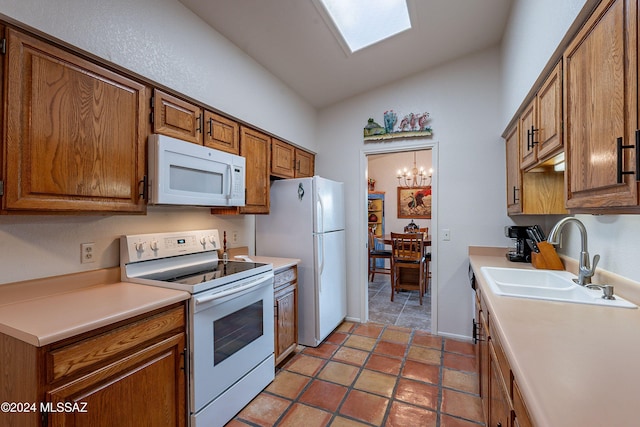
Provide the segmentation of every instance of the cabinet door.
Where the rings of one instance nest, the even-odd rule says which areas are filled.
[[[508,214],[517,214],[522,212],[522,173],[520,167],[519,146],[519,139],[518,126],[516,123],[511,130],[507,133],[505,141],[506,147],[506,163],[507,203],[507,210]]]
[[[554,153],[561,147],[563,142],[562,133],[562,63],[560,62],[547,78],[539,90],[536,96],[537,108],[537,130],[535,135],[537,156],[537,161],[542,161]]]
[[[568,209],[637,206],[637,186],[635,176],[624,176],[620,184],[617,175],[617,138],[623,138],[623,145],[634,145],[634,134],[637,124],[637,2],[628,0],[604,0],[597,8],[566,50],[564,56],[565,133],[567,204]],[[635,154],[633,150],[623,150],[622,170],[634,170]]]
[[[143,85],[47,43],[10,29],[8,33],[7,70],[7,84],[5,135],[4,160],[6,173],[3,209],[13,211],[114,212],[145,213],[146,203],[140,196],[145,169],[145,149],[148,130],[148,115],[149,93],[147,88]]]
[[[269,213],[269,189],[270,181],[269,177],[270,165],[270,154],[271,138],[266,135],[249,128],[241,126],[240,135],[240,155],[246,158],[246,205],[240,208],[240,213],[252,214]]]
[[[203,144],[203,122],[202,109],[198,106],[187,102],[174,96],[159,90],[155,88],[153,98],[153,129],[154,133],[162,134],[180,139],[186,141],[201,145]]]
[[[494,353],[490,351],[490,374],[489,395],[490,399],[489,408],[489,420],[488,425],[498,427],[509,427],[511,418],[511,413],[510,400],[508,392],[496,358]]]
[[[295,283],[276,293],[275,298],[275,315],[276,335],[275,352],[276,364],[280,363],[284,358],[294,350],[297,345],[297,302],[296,294],[297,290]]]
[[[237,122],[211,112],[205,110],[204,114],[205,122],[204,145],[210,148],[216,149],[235,154],[239,154],[239,126]]]
[[[80,409],[75,411],[49,412],[48,426],[85,426],[89,427],[134,426],[164,426],[168,427],[185,426],[187,417],[186,410],[185,367],[184,363],[185,337],[184,333],[179,333],[74,381],[47,392],[47,402],[55,408],[59,405]]]
[[[284,178],[294,178],[297,168],[294,172],[295,154],[296,150],[295,147],[274,138],[271,146],[272,153],[271,162],[271,175],[272,175]]]
[[[535,149],[535,145],[532,141],[537,141],[537,132],[534,132],[535,128],[535,98],[523,112],[519,119],[520,143],[520,167],[524,169],[536,163],[537,159]]]
[[[312,177],[314,174],[314,164],[315,156],[312,154],[302,150],[296,148],[295,153],[296,166],[295,169],[295,178],[306,177]]]

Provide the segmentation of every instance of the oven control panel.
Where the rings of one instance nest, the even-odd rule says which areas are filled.
[[[129,235],[122,236],[120,240],[121,258],[121,265],[141,261],[164,258],[181,255],[212,251],[222,249],[219,236],[218,230],[213,229],[209,230],[199,230],[179,232],[162,233]]]

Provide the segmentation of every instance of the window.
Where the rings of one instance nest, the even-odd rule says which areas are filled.
[[[332,31],[348,54],[350,54],[379,42],[411,28],[410,14],[406,0],[313,0],[315,4]]]

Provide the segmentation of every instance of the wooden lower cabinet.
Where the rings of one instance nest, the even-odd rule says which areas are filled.
[[[2,364],[3,387],[0,391],[0,401],[36,402],[38,410],[32,413],[0,414],[4,418],[1,425],[22,426],[135,426],[185,426],[187,421],[185,356],[186,352],[185,305],[181,303],[118,324],[114,327],[107,327],[43,347],[35,347],[9,336],[0,335],[0,351],[12,353]]]
[[[277,366],[280,363],[289,355],[294,351],[297,346],[298,329],[297,312],[297,265],[275,272],[274,287],[275,347],[275,362]]]
[[[496,334],[492,332],[492,317],[482,296],[482,291],[478,288],[476,292],[476,318],[474,324],[477,349],[479,385],[480,394],[484,415],[485,424],[489,427],[530,427],[534,426],[519,388],[515,377],[499,339]]]
[[[488,426],[497,427],[509,427],[511,419],[511,403],[508,390],[501,372],[496,355],[490,344],[490,372],[489,399]]]

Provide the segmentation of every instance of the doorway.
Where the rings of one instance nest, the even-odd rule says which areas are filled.
[[[362,308],[364,321],[368,321],[422,329],[437,333],[437,247],[437,142],[414,141],[393,147],[381,146],[366,147],[362,152],[361,171],[364,178],[362,188],[364,203],[361,228],[365,241],[368,240],[368,213],[369,185],[368,178],[375,178],[373,189],[384,201],[385,209],[383,234],[388,234],[392,231],[401,233],[411,221],[421,228],[428,227],[432,243],[431,249],[432,259],[430,266],[431,279],[429,285],[429,291],[421,307],[418,302],[418,291],[404,292],[395,295],[393,304],[390,300],[391,291],[389,275],[376,274],[373,282],[369,282],[367,244],[361,258],[365,260],[362,283]],[[413,168],[414,156],[417,168],[423,166],[426,171],[433,170],[432,178],[416,184],[431,185],[431,218],[415,218],[407,217],[407,212],[398,213],[401,196],[398,191],[398,186],[404,186],[404,182],[399,183],[397,177],[398,169]]]

